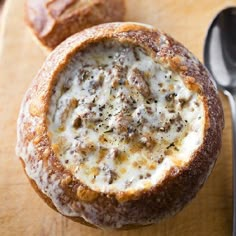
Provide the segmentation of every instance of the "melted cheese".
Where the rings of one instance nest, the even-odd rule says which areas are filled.
[[[76,55],[58,76],[57,83],[53,90],[48,113],[49,129],[52,145],[61,162],[66,168],[71,170],[75,177],[94,190],[102,192],[136,191],[150,187],[159,183],[171,167],[179,168],[189,162],[193,153],[202,144],[205,119],[203,102],[197,93],[188,89],[179,75],[158,63],[142,48],[128,44],[121,44],[112,40],[95,44]]]

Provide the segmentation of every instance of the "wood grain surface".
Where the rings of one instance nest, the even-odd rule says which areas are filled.
[[[0,33],[0,150],[0,235],[6,236],[11,235],[63,235],[98,236],[104,235],[125,236],[132,236],[136,235],[145,236],[153,235],[162,236],[184,236],[188,235],[195,236],[204,235],[223,236],[231,234],[232,222],[232,172],[231,141],[231,123],[229,106],[226,98],[221,95],[225,113],[225,126],[222,150],[213,172],[204,186],[195,199],[178,214],[155,225],[139,229],[127,231],[104,231],[87,227],[71,221],[50,209],[34,192],[24,174],[20,162],[15,155],[16,129],[16,121],[21,100],[24,93],[46,57],[44,53],[32,39],[31,34],[25,26],[23,19],[23,0],[8,0],[4,8],[3,17]],[[214,15],[221,9],[227,6],[236,5],[236,1],[210,0],[178,0],[126,0],[127,8],[126,20],[152,24],[170,34],[186,46],[201,60],[204,38],[208,26]]]

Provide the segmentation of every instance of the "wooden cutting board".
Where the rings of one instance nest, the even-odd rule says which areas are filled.
[[[3,15],[3,21],[0,36],[0,133],[0,235],[67,235],[96,236],[100,235],[141,236],[158,235],[162,236],[177,235],[183,236],[188,235],[195,236],[210,235],[219,236],[230,235],[232,226],[232,174],[230,109],[225,97],[221,95],[225,113],[225,126],[222,150],[213,172],[204,186],[195,199],[180,213],[174,217],[164,220],[159,224],[135,230],[114,232],[94,229],[75,223],[50,209],[34,192],[26,179],[19,161],[15,156],[16,128],[16,121],[22,96],[44,60],[45,55],[34,41],[25,26],[23,20],[23,0],[7,0]],[[202,60],[202,52],[204,37],[209,23],[218,11],[226,6],[236,5],[236,1],[210,0],[178,0],[126,0],[127,8],[126,21],[136,21],[151,24],[167,32],[181,42]]]

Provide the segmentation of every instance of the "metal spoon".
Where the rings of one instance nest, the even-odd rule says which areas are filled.
[[[219,89],[221,89],[228,98],[230,103],[232,116],[233,138],[233,231],[232,235],[236,236],[236,169],[236,7],[231,7],[223,10],[216,16],[210,26],[205,40],[204,51],[204,62],[206,66],[212,74]]]

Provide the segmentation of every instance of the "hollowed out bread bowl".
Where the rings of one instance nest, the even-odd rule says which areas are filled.
[[[186,48],[169,36],[149,26],[136,23],[109,23],[90,28],[72,36],[57,47],[48,57],[32,83],[24,98],[18,120],[17,154],[21,159],[26,173],[37,192],[48,204],[62,214],[76,221],[102,228],[131,228],[154,223],[167,216],[175,214],[194,197],[209,175],[214,165],[221,146],[222,131],[224,124],[222,107],[215,87],[207,70]]]
[[[25,21],[42,46],[49,51],[54,48],[60,43],[68,37],[86,28],[103,23],[115,21],[123,21],[125,10],[125,5],[124,0],[26,0],[25,9]]]

